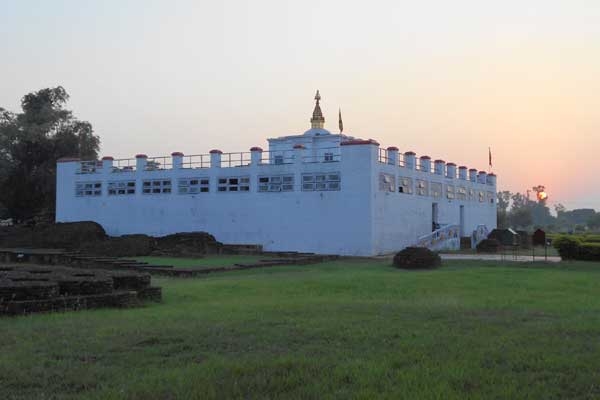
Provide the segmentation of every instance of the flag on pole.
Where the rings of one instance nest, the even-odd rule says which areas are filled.
[[[339,125],[340,135],[343,131],[343,125],[341,113],[341,107],[339,110]]]
[[[488,147],[489,159],[489,166],[491,170],[492,167],[492,158],[491,147]]]

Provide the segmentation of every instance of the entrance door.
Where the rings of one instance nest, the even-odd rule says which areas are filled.
[[[438,203],[432,203],[432,231],[434,231],[437,229],[439,229],[438,214]]]
[[[460,205],[460,236],[463,237],[465,236],[465,222],[464,205]]]

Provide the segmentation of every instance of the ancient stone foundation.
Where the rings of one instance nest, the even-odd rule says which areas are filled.
[[[104,307],[126,307],[139,306],[145,301],[161,301],[161,287],[151,287],[151,278],[149,274],[130,271],[81,269],[57,266],[47,266],[23,264],[0,265],[0,315],[16,315],[40,312],[75,310]]]

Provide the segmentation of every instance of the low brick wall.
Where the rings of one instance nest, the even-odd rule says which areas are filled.
[[[25,264],[0,265],[0,314],[15,315],[39,312],[74,310],[103,307],[126,307],[139,306],[145,301],[161,301],[162,293],[160,287],[151,287],[151,274],[131,271],[80,269],[58,266],[46,266]]]

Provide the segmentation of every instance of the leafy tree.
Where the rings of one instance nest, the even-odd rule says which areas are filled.
[[[600,212],[596,212],[595,215],[591,216],[588,220],[587,223],[588,227],[592,230],[600,230]]]
[[[65,89],[59,86],[55,88],[47,88],[25,95],[21,101],[22,113],[15,114],[0,108],[0,202],[18,222],[40,213],[53,213],[55,199],[56,161],[62,157],[77,157],[96,160],[100,142],[99,136],[94,135],[91,123],[77,120],[70,111],[64,108],[69,97]]]
[[[513,207],[509,216],[509,221],[511,225],[515,227],[526,228],[533,224],[532,208],[524,206],[516,209]]]

